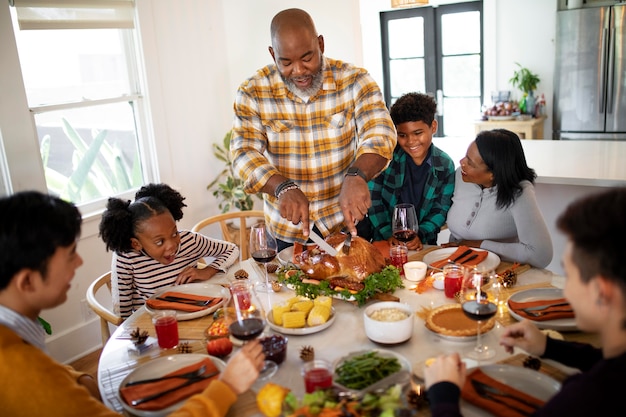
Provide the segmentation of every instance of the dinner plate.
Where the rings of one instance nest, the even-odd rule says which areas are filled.
[[[333,377],[334,385],[343,390],[359,394],[367,392],[373,389],[385,389],[394,384],[399,383],[403,385],[409,382],[412,367],[409,362],[405,357],[390,350],[382,349],[372,349],[353,352],[336,360],[333,365],[334,373]],[[400,370],[382,379],[371,385],[360,390],[350,389],[336,382],[337,380],[336,369],[346,361],[370,352],[377,352],[378,355],[385,358],[396,358],[401,366]]]
[[[424,255],[423,260],[425,262],[430,266],[433,263],[445,259],[449,258],[451,254],[458,250],[458,247],[450,247],[435,250]],[[477,265],[488,269],[495,269],[499,265],[501,261],[498,255],[494,253],[487,251],[488,253],[487,258]],[[479,251],[485,251],[482,249],[476,248],[472,248],[472,250]],[[432,269],[438,269],[437,267]]]
[[[172,291],[185,294],[206,296],[213,297],[222,297],[222,301],[208,308],[194,312],[177,311],[177,320],[180,321],[190,320],[210,314],[230,301],[230,291],[220,285],[205,283],[191,283],[163,288],[157,291],[150,299],[154,299],[167,292]],[[155,314],[158,310],[150,308],[146,303],[145,308],[151,314]]]
[[[281,264],[286,265],[290,263],[293,263],[293,253],[294,249],[292,245],[280,251],[277,256],[278,259]]]
[[[537,289],[532,289],[520,291],[510,296],[509,299],[515,302],[530,302],[540,300],[558,299],[563,298],[563,290],[558,288],[535,288]],[[537,321],[528,318],[530,320],[540,329],[548,329],[560,331],[574,331],[578,330],[576,323],[575,318],[566,318],[553,320]],[[509,312],[516,320],[521,321],[527,318],[516,313],[509,307]]]
[[[199,362],[209,357],[220,372],[226,367],[225,362],[218,358],[212,356],[200,354],[183,354],[156,358],[140,366],[128,374],[121,382],[120,389],[128,383],[132,381],[159,377]],[[181,401],[166,408],[158,411],[140,410],[133,407],[126,403],[118,390],[118,397],[124,409],[132,415],[140,417],[160,417],[165,416],[180,408],[186,399]]]
[[[323,324],[316,326],[309,327],[308,325],[302,328],[286,328],[278,325],[274,323],[273,318],[272,311],[267,312],[267,322],[271,329],[280,333],[290,335],[306,335],[316,333],[321,331],[329,327],[334,323],[335,319],[335,311],[334,307],[331,307],[331,313],[328,320]]]

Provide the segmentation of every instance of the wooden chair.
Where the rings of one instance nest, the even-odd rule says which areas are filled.
[[[240,231],[245,230],[260,220],[264,220],[264,212],[260,210],[252,210],[248,211],[244,211],[230,212],[209,217],[195,224],[190,230],[194,232],[200,232],[200,230],[212,224],[219,223],[221,230],[223,240],[237,244],[239,247],[241,255],[241,259],[245,260],[249,258],[249,253],[248,249],[249,243],[249,233],[241,233]],[[235,227],[231,226],[235,222]]]
[[[86,294],[86,299],[89,306],[100,318],[101,332],[102,341],[104,346],[110,337],[110,331],[108,326],[108,322],[118,327],[124,320],[124,319],[110,310],[100,303],[96,297],[96,294],[101,287],[105,286],[108,288],[110,297],[111,285],[111,272],[109,271],[92,282],[88,288]]]

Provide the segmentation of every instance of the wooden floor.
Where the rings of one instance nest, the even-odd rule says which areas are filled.
[[[98,363],[102,350],[100,349],[83,357],[78,359],[70,364],[76,370],[85,372],[97,377],[97,373]]]

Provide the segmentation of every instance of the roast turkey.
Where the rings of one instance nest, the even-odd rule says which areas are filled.
[[[386,265],[385,257],[376,247],[361,237],[352,237],[350,249],[348,255],[342,252],[346,235],[342,233],[336,233],[327,237],[325,241],[335,248],[338,252],[335,257],[320,250],[315,246],[304,247],[302,251],[298,253],[294,247],[294,262],[308,277],[318,280],[328,280],[335,286],[339,285],[345,288],[349,288],[354,284],[359,284],[367,277],[373,273],[380,272]]]

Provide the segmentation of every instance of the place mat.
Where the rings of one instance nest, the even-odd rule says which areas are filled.
[[[552,365],[549,364],[542,360],[537,358],[540,362],[540,367],[538,371],[547,375],[551,377],[560,382],[564,382],[563,381],[570,376],[561,370]],[[530,356],[526,354],[522,354],[520,353],[500,361],[497,363],[524,367],[524,363]]]
[[[204,331],[212,324],[213,320],[212,314],[192,320],[178,321],[179,340],[205,340]],[[151,314],[144,312],[131,321],[133,323],[124,323],[126,330],[121,334],[119,338],[130,338],[130,334],[138,327],[143,331],[144,330],[148,332],[149,336],[156,337],[155,329],[152,321]]]

